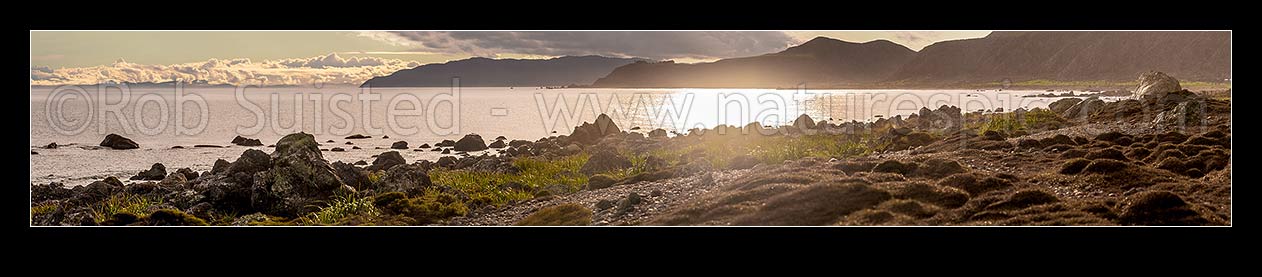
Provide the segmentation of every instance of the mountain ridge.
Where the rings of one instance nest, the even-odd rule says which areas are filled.
[[[632,58],[616,58],[591,55],[583,56],[565,56],[547,59],[494,59],[478,57],[440,63],[422,65],[414,68],[397,71],[389,75],[371,78],[360,85],[360,87],[440,87],[451,86],[453,77],[460,77],[460,85],[470,87],[544,86],[558,86],[576,84],[588,84],[612,71],[615,67],[646,59]]]
[[[665,62],[656,64],[640,63],[620,67],[594,83],[592,87],[653,87],[660,88],[693,87],[730,88],[737,87],[784,88],[804,84],[810,87],[942,87],[1042,80],[1071,82],[1092,81],[1129,82],[1141,73],[1156,70],[1190,81],[1221,82],[1230,78],[1230,32],[1149,32],[1057,31],[1011,32],[995,31],[985,37],[937,42],[916,52],[884,39],[858,43],[819,37],[776,53],[747,57],[724,59],[709,63],[688,65]],[[815,57],[819,61],[800,61],[786,64],[785,56]]]

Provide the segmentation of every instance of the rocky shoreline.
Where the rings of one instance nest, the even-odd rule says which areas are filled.
[[[293,133],[276,142],[272,153],[248,148],[234,161],[218,160],[210,171],[173,170],[158,163],[127,181],[112,177],[74,188],[58,183],[32,184],[32,225],[48,226],[81,225],[636,225],[1230,225],[1231,101],[1204,97],[1179,87],[1178,81],[1156,72],[1143,75],[1132,99],[1107,103],[1095,98],[1064,98],[1043,109],[989,113],[965,112],[950,106],[869,122],[828,123],[801,116],[789,126],[723,126],[671,136],[661,129],[644,134],[624,131],[605,115],[575,128],[573,133],[531,141],[496,138],[489,144],[478,134],[418,147],[414,151],[468,152],[490,150],[481,155],[446,156],[436,160],[407,161],[395,151],[382,152],[370,163],[327,162],[314,135]],[[126,138],[110,136],[101,147],[131,147]],[[233,144],[257,146],[263,142],[237,136]],[[403,141],[398,150],[411,149]]]

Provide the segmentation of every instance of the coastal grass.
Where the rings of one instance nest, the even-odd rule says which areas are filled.
[[[517,190],[508,190],[500,189],[500,185],[510,183],[518,183],[530,188],[541,188],[549,185],[558,184],[567,186],[571,192],[581,189],[587,182],[587,176],[578,172],[589,157],[586,153],[568,156],[553,158],[542,158],[532,157],[520,158],[513,161],[515,167],[519,169],[518,174],[506,173],[443,169],[439,168],[430,172],[430,177],[434,183],[450,186],[467,194],[473,199],[484,199],[497,206],[515,200],[526,200],[535,197],[532,192]]]
[[[224,226],[231,225],[240,215],[235,211],[230,211],[226,212],[212,212],[209,217],[205,219],[210,225],[217,226]]]
[[[356,197],[353,195],[341,195],[335,197],[328,205],[315,212],[306,215],[299,219],[300,225],[333,225],[353,216],[359,216],[376,217],[381,213],[373,204],[373,197]]]
[[[869,134],[856,135],[838,134],[813,134],[796,136],[719,136],[712,138],[707,138],[702,142],[685,147],[679,152],[690,153],[701,153],[711,164],[717,168],[727,167],[732,160],[739,156],[748,155],[764,163],[772,164],[809,157],[830,158],[843,158],[866,155],[872,152],[873,136]]]
[[[653,153],[633,153],[626,151],[620,154],[628,158],[632,166],[628,168],[612,170],[607,172],[601,173],[607,175],[616,180],[620,180],[638,174],[649,171],[651,169],[648,163],[649,158],[653,156]]]
[[[104,221],[119,213],[126,213],[139,216],[143,214],[152,207],[162,204],[164,200],[160,197],[139,195],[126,193],[115,194],[95,205],[92,209],[92,215],[97,223]]]
[[[1026,112],[1023,118],[1018,118],[1014,112],[985,115],[972,126],[980,132],[993,131],[998,131],[1006,133],[1011,133],[1017,131],[1024,131],[1028,132],[1038,130],[1043,130],[1051,128],[1055,128],[1065,124],[1065,120],[1055,113],[1046,109],[1035,109]]]
[[[32,216],[48,214],[54,212],[60,205],[57,203],[43,203],[45,204],[36,205],[31,208],[31,212]]]

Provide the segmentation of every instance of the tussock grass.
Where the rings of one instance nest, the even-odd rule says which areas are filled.
[[[127,193],[113,195],[97,204],[92,209],[92,214],[96,222],[99,223],[108,219],[115,214],[124,213],[135,215],[143,215],[145,211],[154,206],[160,205],[163,201],[162,197],[138,195]]]
[[[1065,120],[1055,113],[1046,109],[1033,109],[1025,113],[1024,118],[1017,118],[1015,113],[1001,113],[997,114],[983,115],[983,119],[979,120],[975,127],[979,132],[992,131],[999,131],[1007,133],[1011,133],[1015,131],[1031,131],[1053,129],[1065,125]]]
[[[335,197],[327,206],[317,211],[300,218],[299,222],[303,225],[334,225],[347,218],[362,215],[362,216],[375,217],[381,213],[373,204],[373,197],[356,197],[352,195],[343,195]]]
[[[59,204],[53,203],[45,203],[47,204],[36,205],[31,207],[31,212],[32,216],[48,214],[54,212],[59,206]]]
[[[490,200],[493,205],[501,205],[513,200],[524,200],[533,198],[534,194],[530,192],[514,190],[501,190],[498,185],[512,182],[519,183],[531,188],[539,188],[554,184],[561,184],[569,187],[571,191],[576,191],[582,188],[587,182],[587,176],[578,172],[590,155],[584,154],[550,159],[529,157],[517,159],[512,162],[520,170],[517,174],[441,169],[436,169],[430,172],[431,180],[436,184],[448,185],[467,194],[472,198],[476,199],[481,198]]]
[[[690,153],[699,152],[704,153],[704,158],[717,168],[727,167],[734,157],[745,155],[750,155],[762,162],[771,164],[810,157],[833,158],[841,158],[865,155],[872,152],[870,145],[872,141],[871,135],[853,135],[815,134],[799,136],[719,136],[705,138],[703,142],[688,146],[683,149],[682,153]]]

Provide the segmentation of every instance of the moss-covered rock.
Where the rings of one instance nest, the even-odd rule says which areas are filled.
[[[600,174],[588,178],[588,182],[587,187],[588,190],[595,190],[611,187],[618,181],[608,175]]]
[[[207,226],[208,224],[204,220],[178,210],[170,209],[162,209],[152,213],[141,220],[138,224],[150,226]]]
[[[541,209],[529,215],[516,223],[519,226],[584,226],[591,225],[593,212],[585,206],[575,203],[565,203]]]

